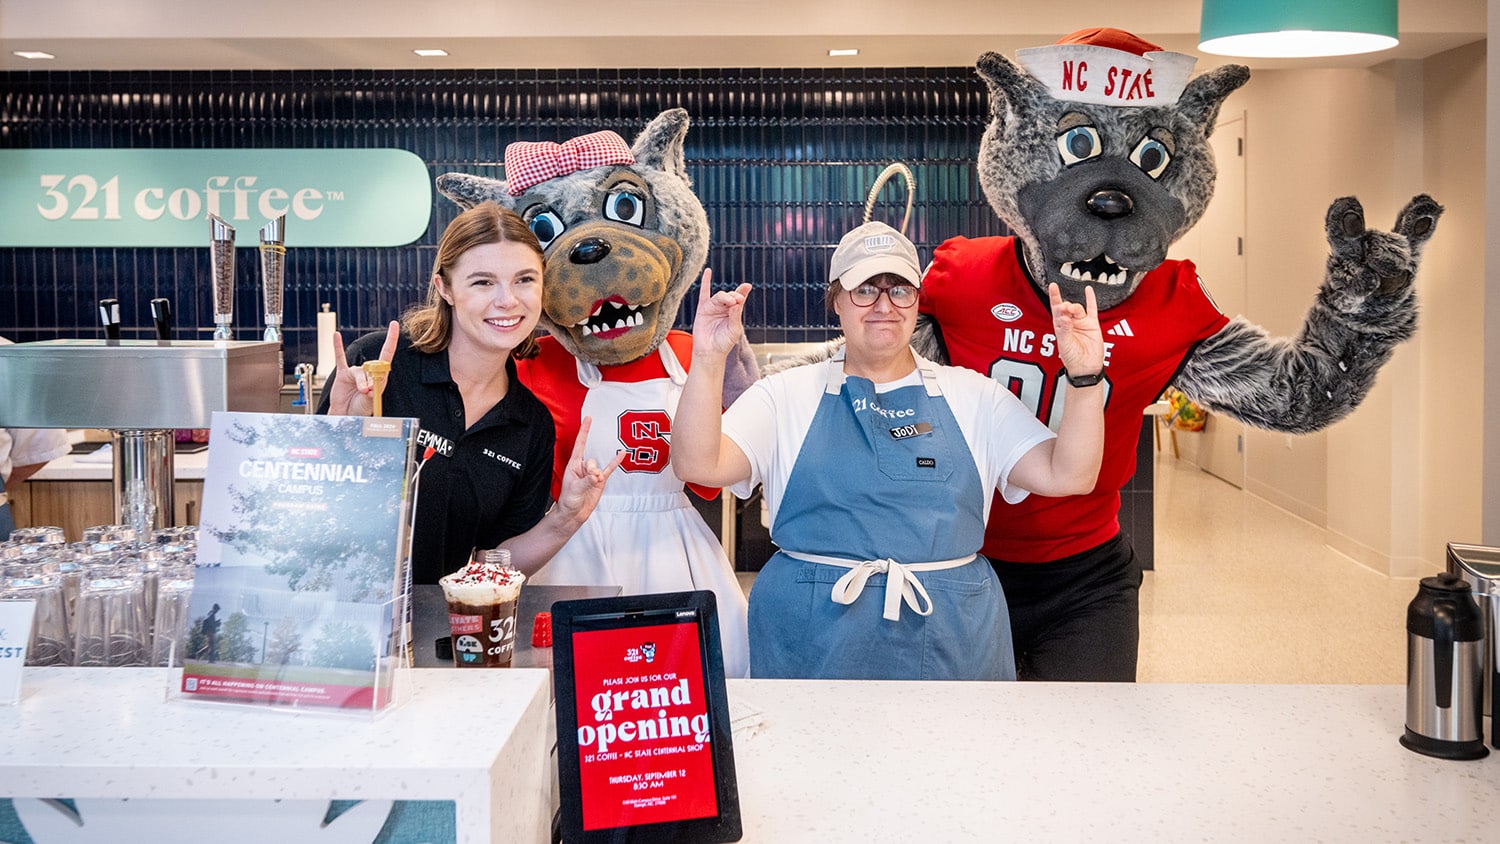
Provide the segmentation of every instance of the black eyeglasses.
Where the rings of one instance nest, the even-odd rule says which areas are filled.
[[[884,292],[893,306],[903,309],[909,308],[917,303],[919,291],[915,286],[908,284],[897,284],[885,287],[869,283],[864,283],[849,291],[851,301],[855,306],[863,308],[872,307]]]

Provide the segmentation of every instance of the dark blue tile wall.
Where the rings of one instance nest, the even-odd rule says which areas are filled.
[[[909,232],[925,259],[946,236],[1004,233],[977,186],[973,163],[987,116],[987,94],[971,68],[809,70],[793,69],[612,70],[0,72],[0,148],[390,147],[411,150],[425,161],[433,177],[452,170],[500,177],[504,146],[514,140],[559,140],[608,128],[629,139],[662,109],[683,106],[694,118],[686,146],[689,168],[714,232],[709,262],[720,282],[752,281],[759,288],[745,319],[752,342],[822,340],[835,332],[821,300],[828,258],[839,234],[860,220],[867,190],[886,163],[902,160],[916,172],[916,203]],[[206,236],[202,249],[0,249],[0,334],[18,341],[97,335],[95,304],[102,296],[120,299],[126,337],[151,337],[148,300],[161,295],[174,301],[179,336],[206,338],[212,329]],[[437,194],[427,235],[401,248],[293,249],[286,258],[286,366],[315,359],[315,313],[322,302],[332,305],[344,327],[358,333],[383,325],[423,293],[437,237],[458,209]],[[238,259],[236,316],[242,340],[260,337],[258,265],[254,249],[240,249]],[[905,195],[889,186],[876,210],[880,219],[897,222]]]

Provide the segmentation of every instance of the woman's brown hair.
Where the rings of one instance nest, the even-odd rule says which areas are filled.
[[[535,252],[545,271],[545,256],[534,234],[517,214],[490,201],[478,205],[458,215],[446,228],[438,245],[432,276],[442,278],[444,285],[451,285],[449,273],[462,255],[476,246],[511,241],[528,246]],[[417,351],[433,353],[445,350],[451,341],[452,323],[452,306],[442,298],[436,284],[429,283],[426,301],[410,308],[402,316],[402,325]],[[527,358],[536,354],[536,342],[529,337],[513,351],[513,358]]]

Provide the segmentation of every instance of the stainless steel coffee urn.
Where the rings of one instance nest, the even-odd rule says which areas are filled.
[[[1407,609],[1407,682],[1406,727],[1400,743],[1412,750],[1435,757],[1462,760],[1482,758],[1489,753],[1482,738],[1482,677],[1483,621],[1467,581],[1455,573],[1447,572],[1421,579],[1418,592]]]

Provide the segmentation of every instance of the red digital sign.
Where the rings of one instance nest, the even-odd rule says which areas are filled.
[[[718,813],[710,726],[698,623],[686,622],[596,631],[578,631],[573,637],[579,764],[584,830],[593,830],[712,817]]]

